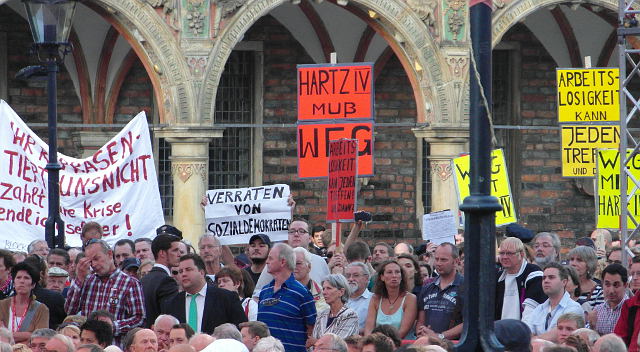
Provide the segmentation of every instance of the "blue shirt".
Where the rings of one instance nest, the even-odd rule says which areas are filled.
[[[557,323],[557,319],[564,313],[575,313],[580,315],[584,315],[584,311],[580,304],[571,299],[569,293],[565,291],[564,295],[556,307],[550,312],[550,300],[548,299],[543,303],[539,305],[525,318],[522,321],[528,325],[533,335],[540,335],[555,327]]]
[[[433,331],[437,333],[441,333],[457,325],[463,321],[454,315],[457,304],[462,304],[457,300],[462,300],[462,292],[460,292],[460,287],[463,282],[463,276],[457,273],[454,279],[445,289],[440,289],[440,276],[433,282],[424,286],[421,292],[418,302],[418,308],[425,312],[425,326],[430,326]],[[462,312],[460,308],[458,313]]]
[[[261,290],[259,296],[258,317],[258,321],[264,322],[269,328],[271,335],[280,340],[283,344],[287,352],[295,351],[306,352],[305,346],[307,338],[307,327],[315,325],[316,317],[315,301],[309,290],[300,283],[294,279],[293,273],[275,293],[274,288],[275,280],[273,280]]]

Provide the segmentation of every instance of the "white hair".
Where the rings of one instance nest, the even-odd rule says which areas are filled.
[[[75,351],[75,347],[72,340],[68,337],[62,334],[57,334],[53,336],[52,339],[56,339],[60,341],[66,346],[67,350],[67,352],[73,352]]]
[[[172,320],[172,325],[176,325],[180,323],[178,319],[171,315],[165,314],[161,314],[155,319],[154,324],[155,325],[157,325],[162,319],[167,318],[171,318]]]
[[[285,352],[285,349],[282,343],[277,339],[271,336],[269,336],[260,339],[253,348],[252,352]]]
[[[299,253],[303,254],[304,259],[308,266],[309,265],[310,267],[311,263],[311,256],[308,250],[302,247],[295,247],[297,248],[293,248],[293,250],[295,254]]]

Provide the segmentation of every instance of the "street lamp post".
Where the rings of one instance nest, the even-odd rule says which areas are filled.
[[[49,158],[46,168],[48,175],[48,217],[45,223],[45,238],[50,248],[63,247],[65,243],[64,228],[64,223],[60,216],[59,170],[62,166],[58,163],[57,148],[57,89],[56,75],[58,71],[58,64],[62,62],[70,47],[68,39],[72,25],[72,20],[76,5],[76,0],[23,0],[27,14],[31,32],[34,40],[34,49],[42,65],[31,72],[39,71],[47,73],[48,83],[48,116]],[[56,226],[57,225],[58,235],[56,235]]]

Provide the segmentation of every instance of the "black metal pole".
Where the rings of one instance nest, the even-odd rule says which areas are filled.
[[[57,86],[56,77],[58,70],[58,65],[55,59],[51,58],[46,63],[48,78],[48,113],[49,159],[46,168],[48,175],[48,217],[45,223],[45,238],[50,248],[63,248],[65,240],[64,237],[64,223],[60,216],[59,170],[62,168],[58,162],[57,151]],[[56,225],[57,223],[58,235],[56,235]],[[57,51],[57,45],[55,50]]]
[[[473,1],[470,7],[470,30],[475,64],[470,69],[470,196],[465,199],[460,207],[465,213],[465,233],[464,250],[465,256],[464,319],[463,332],[459,343],[456,347],[456,351],[504,351],[493,331],[496,277],[495,268],[495,212],[502,209],[496,197],[490,196],[491,174],[491,135],[488,118],[487,109],[491,109],[491,84],[492,76],[491,49],[491,16],[492,10],[489,3]],[[480,83],[476,78],[476,70],[480,77]],[[481,95],[481,87],[487,102]]]

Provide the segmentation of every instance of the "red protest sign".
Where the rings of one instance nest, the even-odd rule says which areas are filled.
[[[329,65],[325,64],[317,65],[298,65],[298,121],[338,119],[373,119],[374,115],[373,102],[374,97],[373,74],[373,63],[360,63],[356,64]]]
[[[365,122],[340,123],[336,124],[299,124],[297,136],[298,154],[298,178],[316,178],[328,176],[328,164],[330,145],[330,141],[342,139],[358,139],[358,175],[365,177],[369,176],[373,176],[373,121]]]
[[[352,139],[340,139],[329,143],[328,181],[327,204],[327,222],[335,221],[348,220],[353,221],[353,214],[356,210],[356,190],[357,168],[358,140]]]

